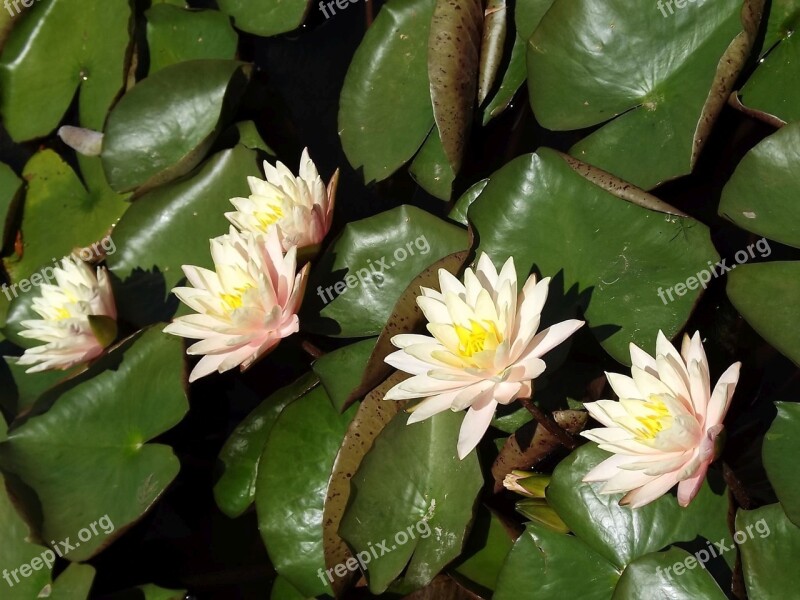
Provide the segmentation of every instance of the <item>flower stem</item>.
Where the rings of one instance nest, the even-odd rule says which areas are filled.
[[[750,498],[741,482],[738,478],[733,470],[727,463],[723,462],[723,475],[725,482],[732,493],[737,504],[742,508],[746,510],[750,509],[752,505]]]
[[[325,352],[320,349],[311,342],[305,339],[301,339],[300,342],[301,349],[307,353],[310,357],[316,360],[325,355]]]
[[[530,398],[520,398],[520,402],[531,414],[538,423],[559,440],[559,442],[570,450],[575,449],[578,445],[573,436],[559,425],[551,416],[547,414],[534,404]]]

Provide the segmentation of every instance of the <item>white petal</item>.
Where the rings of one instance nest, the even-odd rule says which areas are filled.
[[[498,404],[506,405],[520,397],[524,387],[522,383],[508,382],[504,382],[494,386],[493,397]]]
[[[633,343],[630,343],[629,347],[632,363],[632,365],[653,375],[657,375],[656,360]]]
[[[659,379],[648,371],[646,371],[634,365],[631,370],[633,379],[640,393],[638,397],[648,400],[651,395],[673,395],[672,390]]]
[[[674,357],[670,356],[659,355],[656,360],[659,379],[673,391],[673,396],[682,401],[687,410],[694,414],[694,406],[692,402],[689,387],[688,375],[682,363],[676,365]]]
[[[710,399],[710,375],[708,369],[708,365],[697,360],[691,360],[688,365],[690,380],[691,399],[694,406],[695,413],[699,421],[704,422],[708,409],[708,403]]]
[[[629,505],[633,508],[638,508],[647,504],[657,499],[669,491],[678,482],[677,473],[668,473],[653,480],[649,483],[627,494],[619,503],[623,505]]]
[[[597,465],[593,468],[583,477],[582,482],[589,483],[603,481],[607,481],[619,472],[621,466],[628,464],[632,462],[638,461],[641,457],[618,454],[614,454]]]
[[[452,401],[455,395],[454,393],[445,393],[439,395],[428,397],[413,408],[408,420],[407,424],[417,423],[443,411],[450,409]]]
[[[491,401],[477,411],[475,408],[470,408],[467,412],[461,426],[457,448],[459,458],[463,460],[478,444],[488,429],[496,410],[497,402]]]
[[[602,494],[610,494],[624,492],[628,492],[649,483],[656,478],[639,471],[618,470],[616,474],[608,480],[601,490]]]
[[[642,396],[633,379],[630,377],[619,374],[606,372],[607,379],[610,385],[619,398],[638,398]]]
[[[717,383],[711,396],[705,422],[705,428],[708,429],[718,424],[722,423],[730,405],[739,378],[741,363],[737,362],[730,366],[723,374]]]
[[[396,348],[406,348],[414,344],[427,344],[435,341],[433,337],[414,334],[401,334],[392,337],[391,342]]]
[[[460,390],[453,402],[453,410],[462,410],[475,404],[481,403],[492,396],[495,385],[493,382],[486,380],[481,380]]]
[[[620,419],[628,418],[628,414],[620,402],[608,400],[601,400],[594,402],[584,403],[584,407],[593,418],[607,427],[617,427]]]
[[[444,303],[434,298],[419,296],[417,299],[417,304],[423,312],[428,322],[439,323],[449,323],[451,320],[447,307]]]
[[[698,470],[693,476],[680,482],[678,485],[678,501],[680,506],[687,507],[700,490],[705,479],[707,468]]]
[[[532,354],[537,357],[542,357],[549,351],[563,342],[584,325],[584,322],[579,320],[568,320],[563,322],[556,324],[536,334],[530,344],[527,354]]]

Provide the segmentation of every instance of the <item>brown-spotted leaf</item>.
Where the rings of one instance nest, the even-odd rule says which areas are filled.
[[[447,256],[435,263],[418,275],[402,294],[393,309],[392,314],[380,335],[365,368],[361,384],[350,396],[342,408],[342,412],[386,379],[392,371],[392,367],[385,363],[385,358],[395,350],[390,340],[396,335],[414,332],[424,322],[424,316],[416,302],[421,287],[429,287],[438,289],[439,282],[438,273],[441,268],[455,275],[466,262],[468,251],[460,251]]]
[[[481,48],[478,93],[478,101],[481,105],[488,95],[495,81],[498,72],[503,61],[503,53],[507,31],[507,9],[506,0],[488,0],[486,10],[483,27],[483,38]]]
[[[764,0],[746,0],[743,5],[741,16],[742,30],[732,41],[719,62],[716,74],[698,123],[692,146],[691,165],[693,169],[715,125],[717,118],[728,101],[734,89],[735,84],[750,54],[757,39],[765,4]]]
[[[388,390],[408,378],[408,374],[397,371],[366,396],[350,424],[334,464],[328,487],[328,491],[323,514],[324,531],[323,532],[326,567],[331,568],[343,563],[352,555],[348,547],[339,536],[338,529],[350,497],[350,481],[378,435],[397,413],[405,408],[407,401],[387,401],[383,399]],[[335,578],[332,584],[337,597],[351,583],[354,573],[350,572],[344,578]]]
[[[651,210],[682,217],[689,216],[653,195],[634,185],[621,179],[610,173],[592,165],[585,163],[566,154],[561,154],[562,157],[572,169],[597,186],[624,200]]]
[[[542,460],[559,447],[559,440],[542,426],[535,422],[531,422],[509,437],[496,459],[492,467],[492,473],[495,480],[494,492],[496,493],[503,489],[503,479],[514,470],[527,470]],[[587,412],[567,410],[554,412],[553,417],[558,424],[572,434],[577,434],[585,427],[588,417]]]
[[[477,89],[483,17],[483,9],[481,0],[437,0],[432,22],[428,46],[428,69],[432,102],[435,120],[440,132],[445,152],[455,173],[459,172],[471,124]]]

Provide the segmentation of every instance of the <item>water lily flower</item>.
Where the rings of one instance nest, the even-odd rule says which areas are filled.
[[[538,332],[542,309],[547,298],[550,279],[538,280],[531,274],[519,294],[513,258],[509,258],[498,274],[490,258],[484,253],[479,259],[476,270],[466,269],[463,283],[447,271],[439,270],[440,292],[423,287],[417,302],[429,322],[427,327],[432,336],[406,334],[395,336],[391,341],[400,350],[386,357],[387,364],[414,376],[392,388],[384,397],[388,400],[424,398],[414,409],[407,423],[412,424],[449,409],[456,411],[469,408],[463,421],[457,447],[461,460],[474,449],[488,428],[498,404],[508,404],[520,397],[529,397],[532,393],[532,380],[542,374],[546,367],[542,357],[550,350],[564,341],[583,325],[583,321],[568,320]]]
[[[338,170],[326,188],[306,148],[301,157],[298,178],[280,161],[274,167],[265,161],[264,166],[266,181],[251,176],[247,179],[252,194],[247,198],[232,198],[231,202],[237,210],[225,215],[231,223],[241,231],[263,234],[275,228],[280,232],[284,250],[288,251],[291,246],[296,246],[300,249],[318,247],[329,231],[332,222],[338,178]]]
[[[21,337],[45,342],[44,344],[27,350],[19,361],[19,365],[32,366],[26,372],[33,373],[48,370],[65,370],[87,362],[99,356],[115,340],[117,332],[116,323],[117,314],[113,293],[107,271],[101,267],[95,270],[74,255],[62,260],[59,266],[46,269],[53,272],[46,280],[55,280],[55,284],[47,283],[41,284],[41,295],[33,299],[33,309],[42,319],[22,321]]]
[[[191,382],[217,371],[221,374],[238,366],[244,371],[273,348],[284,338],[299,330],[298,311],[302,302],[309,269],[308,264],[298,274],[296,263],[297,248],[292,247],[284,254],[276,229],[263,236],[239,233],[231,227],[230,234],[209,241],[216,271],[193,266],[184,266],[183,270],[192,287],[180,287],[173,290],[178,298],[198,313],[177,318],[164,331],[181,337],[202,340],[189,347],[187,354],[203,356],[189,377]]]
[[[626,492],[620,503],[636,508],[650,503],[678,485],[678,503],[686,507],[697,494],[715,457],[718,439],[724,428],[723,423],[738,381],[741,363],[735,363],[724,372],[712,391],[708,363],[699,334],[684,337],[680,355],[662,331],[658,332],[655,359],[632,343],[630,349],[632,362],[631,377],[607,372],[609,382],[620,401],[603,400],[585,404],[589,414],[606,427],[586,431],[581,434],[598,443],[600,448],[614,454],[589,472],[583,482],[606,482],[600,492],[606,494]]]

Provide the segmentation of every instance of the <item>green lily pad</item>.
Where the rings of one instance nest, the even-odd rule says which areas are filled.
[[[0,525],[3,542],[0,546],[0,566],[10,571],[8,579],[0,581],[1,589],[11,586],[3,591],[3,597],[12,600],[28,600],[36,597],[50,580],[51,569],[44,565],[41,554],[46,551],[45,547],[28,541],[34,534],[18,513],[7,491],[5,478],[0,473]],[[14,571],[27,564],[27,576]],[[0,439],[5,436],[5,424],[0,416],[0,424],[3,434]],[[32,561],[36,561],[37,570],[31,568]]]
[[[800,23],[800,2],[796,0],[773,0],[769,4],[769,13],[761,60],[756,69],[739,93],[741,102],[750,110],[787,123],[800,119],[800,87],[796,75],[797,64],[800,59],[800,42],[795,34]]]
[[[467,216],[469,208],[474,201],[478,198],[485,188],[489,181],[488,177],[472,185],[456,202],[453,208],[449,214],[448,218],[467,227],[469,226],[468,216]]]
[[[96,363],[85,373],[48,393],[51,408],[42,415],[33,417],[10,433],[6,442],[0,444],[0,464],[17,475],[37,494],[43,515],[42,534],[46,540],[69,540],[71,548],[62,546],[64,555],[73,561],[85,560],[95,555],[151,508],[178,473],[179,463],[169,446],[146,443],[176,425],[189,409],[184,386],[183,344],[179,340],[152,328],[136,336]]]
[[[101,158],[111,187],[118,192],[130,191],[142,186],[151,187],[166,183],[187,173],[200,163],[220,132],[226,112],[237,103],[249,76],[250,67],[237,61],[208,59],[187,61],[165,67],[139,83],[120,100],[108,117]]]
[[[665,1],[663,10],[655,3],[633,11],[628,0],[557,0],[546,14],[530,40],[527,65],[531,104],[539,122],[551,130],[571,130],[607,123],[571,149],[574,156],[646,189],[691,172],[712,126],[727,99],[757,34],[757,0],[740,0],[696,1],[677,9]]]
[[[563,274],[565,298],[560,301],[557,295],[564,293],[551,287],[552,302],[578,301],[594,334],[607,351],[620,362],[629,364],[629,341],[646,348],[652,346],[656,332],[660,329],[670,338],[682,329],[702,291],[695,275],[706,271],[718,258],[706,226],[690,218],[658,212],[636,204],[658,206],[658,200],[628,185],[621,186],[611,178],[600,178],[584,165],[571,164],[555,151],[542,148],[538,153],[517,158],[492,175],[490,182],[469,209],[469,218],[477,230],[478,252],[486,252],[499,266],[510,256],[514,257],[519,280],[524,281],[533,268],[544,276]],[[694,289],[688,289],[684,283],[694,278]],[[682,296],[674,288],[682,285]]]
[[[0,162],[0,246],[6,247],[10,239],[12,220],[15,205],[19,197],[22,186],[22,182],[8,165]]]
[[[15,284],[29,278],[41,268],[53,265],[53,260],[60,260],[77,248],[84,248],[104,238],[129,205],[118,198],[93,193],[86,190],[78,176],[60,156],[51,150],[41,150],[30,159],[23,170],[23,177],[28,183],[28,188],[24,201],[21,225],[22,255],[3,259],[6,269]],[[37,294],[30,291],[31,286],[25,285],[15,290],[18,294]],[[59,219],[53,220],[53,210],[58,210]]]
[[[623,494],[598,494],[602,484],[586,484],[581,481],[587,472],[610,455],[590,443],[577,449],[556,467],[550,485],[547,489],[547,500],[570,529],[591,548],[613,564],[620,568],[645,555],[678,542],[690,542],[700,536],[711,542],[731,541],[726,522],[729,504],[726,490],[712,491],[707,481],[698,495],[687,508],[681,508],[674,496],[668,494],[645,506],[635,509],[617,505]],[[734,555],[728,554],[723,557],[733,565]]]
[[[515,539],[511,531],[496,513],[483,507],[478,512],[472,527],[462,555],[453,569],[458,575],[479,586],[484,590],[495,591],[498,578],[506,559],[514,546]]]
[[[223,471],[214,488],[214,496],[218,507],[228,516],[232,518],[240,516],[253,504],[256,494],[256,484],[259,465],[265,444],[274,425],[283,409],[319,384],[317,377],[308,374],[289,386],[282,388],[270,396],[258,406],[241,422],[228,439],[220,452],[219,459],[223,466]]]
[[[167,66],[184,61],[203,59],[234,59],[237,51],[238,37],[227,16],[220,12],[211,10],[189,10],[166,4],[156,4],[145,13],[147,21],[147,38],[150,58],[149,75]]]
[[[800,525],[800,482],[798,478],[797,458],[800,453],[800,405],[786,402],[777,402],[778,413],[765,437],[762,451],[764,466],[767,472],[770,482],[774,488],[785,513],[795,525]]]
[[[323,514],[324,530],[324,543],[326,566],[330,569],[346,562],[354,556],[340,536],[340,525],[351,496],[351,478],[358,469],[364,457],[372,447],[375,440],[392,419],[405,408],[407,401],[390,402],[384,401],[385,393],[395,385],[408,377],[406,373],[396,372],[365,396],[347,430],[335,460],[329,482]],[[347,588],[356,574],[348,571],[344,573],[340,572],[331,584],[337,595]]]
[[[330,583],[317,572],[326,570],[323,543],[323,508],[334,460],[350,421],[355,413],[355,407],[342,415],[335,409],[322,386],[318,386],[284,409],[271,431],[260,462],[256,487],[256,504],[261,534],[276,571],[302,593],[310,597],[330,593]]]
[[[515,15],[516,32],[508,64],[497,92],[484,109],[483,124],[485,125],[492,119],[504,112],[510,105],[514,97],[527,78],[526,61],[526,50],[528,41],[546,13],[556,0],[518,0],[516,4]]]
[[[127,70],[126,59],[130,43],[132,20],[131,3],[127,0],[85,0],[78,11],[70,0],[51,0],[43,3],[36,3],[24,17],[20,19],[10,34],[0,59],[0,109],[5,127],[13,139],[18,142],[45,136],[58,126],[71,104],[78,90],[79,125],[90,129],[102,130],[108,112],[124,85]]]
[[[446,256],[467,247],[468,243],[466,231],[459,226],[448,223],[414,207],[405,205],[360,221],[349,223],[316,264],[310,276],[301,327],[310,332],[339,337],[364,337],[378,335],[386,323],[398,298],[418,274],[433,263]]]
[[[353,168],[363,167],[365,182],[386,179],[416,154],[430,132],[434,122],[427,66],[429,34],[436,0],[390,0],[382,9],[364,37],[350,64],[340,97],[339,130],[343,148]]]
[[[273,158],[277,156],[276,152],[264,141],[256,125],[253,121],[243,121],[235,124],[235,126],[238,136],[238,143],[252,150],[259,150],[267,154]]]
[[[673,547],[665,552],[649,553],[633,561],[620,571],[576,537],[555,532],[538,524],[528,524],[526,531],[517,542],[501,574],[495,600],[512,600],[535,597],[529,591],[535,588],[537,600],[559,600],[566,597],[594,600],[637,600],[653,596],[653,590],[659,590],[660,597],[678,600],[694,600],[698,598],[713,600],[724,600],[726,596],[711,575],[700,566],[697,560],[684,550]],[[685,564],[678,567],[680,574],[674,568],[681,563]]]
[[[726,600],[726,595],[708,572],[701,567],[696,559],[691,557],[686,551],[678,548],[672,548],[665,552],[649,554],[632,562],[624,571],[615,589],[612,600],[638,600],[651,594],[653,589],[658,589],[662,597],[672,600]],[[680,574],[673,575],[676,564]],[[687,564],[692,567],[687,570]]]
[[[146,194],[133,204],[115,229],[114,237],[118,250],[107,259],[111,272],[123,283],[115,289],[120,312],[126,319],[140,326],[172,318],[178,302],[169,293],[183,278],[181,265],[193,265],[213,269],[213,262],[209,250],[209,240],[227,232],[229,227],[223,213],[231,208],[228,199],[247,194],[247,176],[259,176],[257,153],[242,146],[237,146],[232,149],[221,151],[201,166],[190,178],[161,187]]]
[[[416,589],[428,585],[443,568],[460,554],[472,519],[475,502],[483,481],[477,454],[472,452],[462,461],[457,458],[456,447],[463,414],[445,411],[422,422],[407,426],[408,415],[398,414],[380,434],[353,477],[350,503],[342,520],[339,532],[355,551],[370,562],[366,573],[371,593],[382,594],[402,572],[404,584]],[[385,546],[371,550],[383,541]]]
[[[38,597],[50,600],[87,600],[89,596],[96,573],[95,569],[91,566],[86,564],[72,563],[62,572],[52,585],[49,594],[41,593]]]
[[[17,358],[5,357],[5,363],[8,370],[9,382],[0,389],[0,402],[12,415],[22,415],[32,408],[38,398],[46,391],[68,377],[69,373],[61,371],[48,371],[29,374],[25,372],[30,366],[20,366]]]
[[[455,174],[447,159],[438,128],[434,127],[409,168],[409,173],[412,177],[425,191],[442,200],[449,200],[452,193],[452,188],[455,178]]]
[[[800,262],[772,262],[761,264],[738,265],[728,278],[727,293],[732,303],[752,327],[768,342],[779,351],[800,366],[800,330],[795,326],[800,320],[800,306],[796,301],[800,294]]]
[[[745,156],[724,188],[719,209],[720,214],[745,229],[779,242],[800,248],[800,229],[796,226],[800,218],[800,208],[796,200],[800,192],[800,123],[794,123],[783,128],[760,143]]]
[[[744,580],[749,598],[791,598],[795,596],[800,585],[800,572],[796,567],[796,558],[800,553],[800,529],[789,520],[779,504],[774,504],[750,511],[738,510],[736,517],[736,532],[742,532],[743,543],[739,545],[741,555]]]
[[[237,28],[243,31],[266,37],[288,32],[298,28],[304,21],[313,3],[309,0],[218,0],[217,4],[222,12],[232,17]]]
[[[525,531],[515,544],[499,576],[493,600],[519,600],[533,598],[540,600],[562,600],[566,598],[579,598],[583,600],[610,600],[620,574],[613,565],[591,549],[577,537],[557,533],[544,526],[529,523]]]
[[[352,392],[360,386],[364,371],[375,347],[376,338],[369,338],[341,348],[327,354],[316,360],[312,366],[313,370],[317,375],[336,409],[341,412],[349,406],[348,401]]]

